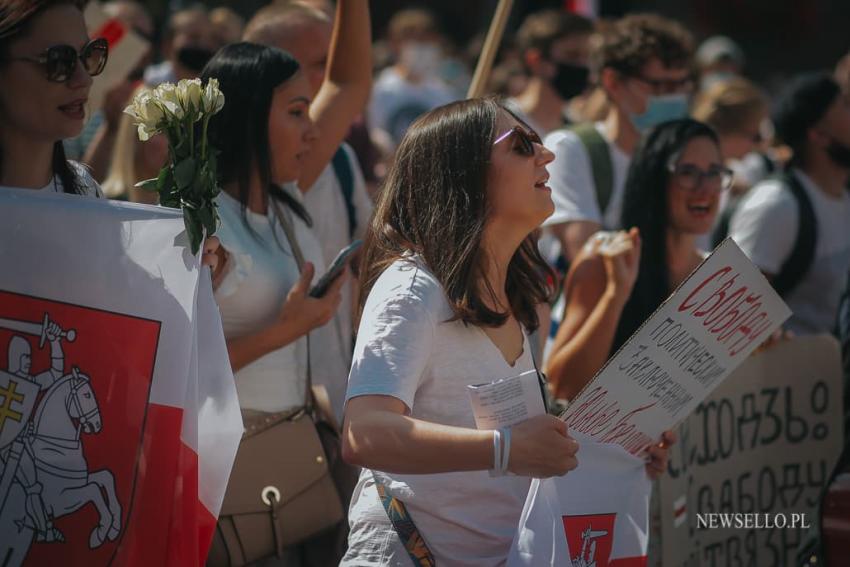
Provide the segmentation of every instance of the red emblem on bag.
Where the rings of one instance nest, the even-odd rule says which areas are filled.
[[[563,516],[563,522],[570,553],[571,567],[608,567],[610,563],[616,514],[605,514]]]

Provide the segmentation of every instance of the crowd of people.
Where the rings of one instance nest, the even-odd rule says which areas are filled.
[[[109,58],[106,44],[88,36],[79,0],[0,1],[0,189],[19,188],[156,204],[157,194],[137,188],[135,183],[155,176],[169,158],[162,134],[141,143],[125,108],[134,95],[183,78],[217,79],[226,102],[209,126],[210,143],[219,151],[220,229],[205,247],[245,426],[309,406],[311,386],[322,386],[329,400],[328,421],[340,426],[342,457],[361,471],[342,498],[351,508],[333,536],[289,543],[259,565],[373,565],[432,564],[495,565],[506,558],[531,479],[567,474],[581,462],[581,450],[555,415],[535,417],[504,432],[476,429],[466,387],[532,370],[547,376],[545,402],[555,409],[570,400],[723,238],[731,236],[794,311],[786,329],[798,335],[837,332],[837,313],[850,268],[850,85],[842,72],[814,71],[794,76],[774,98],[746,77],[744,52],[730,38],[714,37],[698,45],[683,24],[655,14],[637,14],[602,22],[557,9],[532,13],[503,43],[485,98],[464,100],[475,60],[446,40],[435,15],[423,9],[399,10],[373,46],[368,0],[299,0],[271,2],[246,21],[229,9],[195,6],[173,13],[160,31],[141,1],[105,1],[104,12],[147,40],[150,47],[124,81],[110,87],[99,110],[87,116],[88,92]],[[341,249],[360,239],[364,246],[321,297],[309,291]],[[647,474],[663,475],[674,433],[670,430],[649,450]],[[217,540],[214,553],[231,553]]]

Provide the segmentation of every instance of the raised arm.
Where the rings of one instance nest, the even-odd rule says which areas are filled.
[[[622,312],[634,284],[638,269],[640,244],[637,232],[633,231],[632,248],[604,256],[594,249],[587,249],[579,255],[568,277],[565,293],[569,296],[566,303],[564,320],[558,331],[545,370],[556,397],[571,399],[587,384],[606,361],[610,352]]]
[[[348,131],[352,122],[365,108],[371,89],[372,74],[371,29],[368,0],[339,0],[331,43],[326,77],[310,108],[310,115],[317,127],[319,135],[305,161],[298,185],[304,193],[311,188],[340,145]]]

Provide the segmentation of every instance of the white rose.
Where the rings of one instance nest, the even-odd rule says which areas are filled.
[[[177,87],[177,93],[178,99],[186,113],[192,112],[196,112],[196,120],[201,117],[203,90],[200,79],[195,79],[187,80],[185,79],[180,81]]]
[[[154,89],[153,96],[159,102],[166,112],[180,121],[185,115],[185,111],[180,103],[177,88],[173,83],[162,83]]]
[[[223,93],[220,90],[218,80],[214,78],[210,78],[207,83],[203,95],[203,99],[204,111],[210,115],[218,113],[223,108],[225,100]]]
[[[131,105],[126,108],[124,112],[135,118],[134,123],[138,126],[139,138],[144,141],[159,131],[159,127],[161,123],[165,118],[165,114],[161,105],[153,98],[149,92],[140,92],[134,99]]]

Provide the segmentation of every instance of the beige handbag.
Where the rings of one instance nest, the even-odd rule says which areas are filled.
[[[343,519],[343,504],[330,470],[328,460],[317,425],[310,410],[302,407],[293,415],[278,414],[255,416],[248,422],[237,455],[222,508],[217,529],[207,563],[212,566],[237,566],[279,554],[285,548],[335,526]]]
[[[309,356],[309,334],[306,339],[308,352],[306,406],[286,413],[274,414],[247,411],[243,413],[246,428],[234,464],[207,562],[208,567],[239,566],[275,555],[280,556],[283,549],[337,526],[344,516],[344,502],[340,494],[347,500],[355,480],[353,469],[341,461],[339,432],[324,388],[313,388]],[[303,260],[288,218],[276,207],[278,219],[290,242],[300,270]]]

